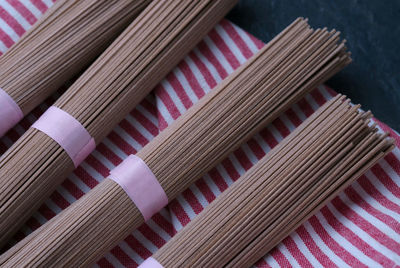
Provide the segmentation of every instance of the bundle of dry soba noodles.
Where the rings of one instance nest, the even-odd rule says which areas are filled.
[[[154,0],[118,38],[63,95],[40,121],[46,123],[47,131],[31,128],[0,158],[0,245],[5,243],[13,234],[54,190],[59,183],[94,149],[94,144],[100,142],[126,114],[138,104],[157,84],[212,28],[235,4],[237,0],[208,0],[200,1]],[[76,146],[83,145],[77,153],[64,150],[65,146],[61,147],[63,141],[65,145]],[[62,138],[54,140],[48,135],[51,130]],[[81,137],[89,137],[88,141],[82,140]],[[58,120],[57,116],[62,116],[63,121]]]
[[[109,44],[117,37],[150,2],[152,0],[58,0],[43,16],[7,53],[0,58],[0,137],[35,107],[41,103],[67,81],[78,74],[106,49]]]
[[[248,63],[238,69],[220,85],[197,103],[186,113],[136,154],[147,164],[170,201],[213,166],[260,129],[275,118],[306,93],[341,69],[351,61],[336,31],[312,30],[304,19],[298,19],[250,59]],[[15,266],[64,266],[89,265],[145,221],[141,212],[122,187],[112,179],[107,178],[87,194],[46,224],[30,235],[1,257],[0,264]],[[155,197],[153,192],[147,199]]]
[[[237,181],[167,243],[150,259],[139,267],[248,267],[257,261],[323,206],[379,160],[393,149],[393,140],[386,137],[386,134],[378,134],[375,126],[368,126],[370,114],[358,111],[359,106],[352,106],[341,96],[337,96],[322,107],[247,172],[241,179]],[[163,266],[149,266],[157,263]]]

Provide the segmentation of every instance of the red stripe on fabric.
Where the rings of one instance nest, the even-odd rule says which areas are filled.
[[[9,48],[14,44],[14,41],[10,38],[11,37],[7,34],[0,28],[0,39],[8,49]]]
[[[146,224],[142,224],[138,229],[143,235],[145,237],[151,242],[158,248],[161,248],[166,242],[164,239],[155,232]]]
[[[367,267],[367,266],[360,262],[356,257],[352,255],[332,238],[319,221],[316,216],[312,216],[309,220],[310,225],[311,224],[315,231],[329,248],[339,257],[349,265],[351,266],[360,267]]]
[[[208,46],[204,41],[202,41],[198,44],[198,48],[199,50],[205,57],[215,68],[222,79],[226,78],[228,75],[227,71],[225,69],[219,61],[215,56]]]
[[[267,128],[265,128],[259,132],[260,135],[268,145],[271,149],[275,147],[278,143],[278,142],[272,134]]]
[[[238,160],[241,165],[246,171],[252,167],[253,165],[245,153],[241,148],[238,148],[234,153],[234,154]]]
[[[363,189],[380,204],[390,210],[392,210],[396,212],[396,213],[400,213],[400,206],[389,199],[378,191],[365,175],[362,175],[358,181],[358,182]]]
[[[387,174],[382,167],[378,164],[375,165],[370,169],[372,172],[378,179],[392,194],[398,198],[400,198],[400,187],[395,183],[393,181]]]
[[[198,214],[203,210],[203,206],[200,203],[196,197],[190,189],[186,189],[182,194],[185,199],[189,204],[195,213]]]
[[[125,119],[124,119],[120,122],[119,126],[123,129],[136,141],[142,146],[145,146],[149,141],[133,126]]]
[[[175,92],[182,103],[186,109],[189,109],[193,104],[189,97],[183,88],[182,85],[173,72],[171,72],[167,75],[166,79],[170,84],[172,88]]]
[[[105,166],[104,166],[102,162],[97,159],[92,155],[89,155],[85,160],[86,163],[88,164],[99,173],[104,177],[107,177],[109,174],[110,170]]]
[[[46,5],[45,5],[43,1],[39,0],[29,0],[43,13],[48,9]]]
[[[56,213],[49,208],[46,204],[42,204],[39,208],[38,211],[42,216],[48,220],[49,220],[55,216],[56,216]]]
[[[175,198],[173,201],[169,203],[169,208],[176,216],[179,221],[182,225],[183,226],[187,225],[190,221],[190,219],[180,204]]]
[[[321,93],[319,88],[316,89],[311,92],[311,96],[312,96],[319,106],[321,106],[327,101],[323,95]]]
[[[399,222],[390,216],[373,207],[360,196],[352,186],[349,186],[344,192],[350,200],[351,200],[366,211],[366,212],[370,214],[384,223],[394,230],[396,232],[400,234],[400,226]]]
[[[294,111],[292,108],[289,108],[285,113],[286,115],[293,124],[296,127],[300,126],[302,122],[302,121]]]
[[[400,161],[393,152],[390,152],[384,159],[392,168],[397,174],[398,175],[400,176]]]
[[[312,115],[314,111],[310,104],[307,102],[305,98],[302,99],[297,103],[300,108],[306,116],[307,117],[311,116]]]
[[[162,213],[156,213],[153,217],[152,215],[152,220],[159,226],[167,233],[172,237],[177,233],[177,231],[171,222],[166,219],[160,214]]]
[[[320,248],[316,243],[312,237],[308,232],[304,226],[302,225],[296,230],[296,234],[297,233],[313,256],[320,262],[322,266],[327,267],[338,267],[331,260]]]
[[[67,178],[62,184],[62,185],[74,198],[78,199],[84,195],[85,194],[82,190],[78,188],[76,184],[71,181],[71,180]]]
[[[39,222],[33,217],[31,217],[26,223],[27,226],[33,231],[37,230],[41,225],[40,222]],[[26,237],[25,234],[24,237]]]
[[[147,99],[145,99],[139,104],[142,106],[151,114],[155,117],[157,117],[157,113],[158,111],[156,106]]]
[[[132,116],[148,131],[154,136],[157,136],[159,132],[158,127],[155,125],[145,116],[136,109],[134,109],[131,113]]]
[[[281,267],[292,267],[292,266],[288,260],[276,246],[275,248],[271,250],[270,254],[277,262]]]
[[[238,33],[234,26],[228,21],[224,19],[224,20],[221,21],[220,24],[231,38],[235,43],[245,58],[248,59],[252,56],[253,56],[253,53],[252,52],[242,38]]]
[[[63,210],[63,209],[67,208],[70,204],[58,191],[54,191],[51,195],[50,198],[53,202]]]
[[[252,35],[246,32],[246,33],[252,41],[257,47],[259,49],[263,48],[265,44],[263,42],[256,38]]]
[[[112,268],[114,267],[107,259],[103,257],[103,258],[100,259],[97,263],[98,266],[99,264],[99,267],[104,268]]]
[[[113,131],[106,137],[111,141],[121,150],[126,154],[128,155],[132,154],[136,154],[136,150],[127,142],[123,139],[114,131]]]
[[[222,192],[229,187],[228,186],[222,176],[221,176],[216,168],[212,168],[208,173],[211,178],[221,192]]]
[[[232,180],[235,181],[240,177],[240,175],[237,171],[233,164],[229,158],[227,158],[223,160],[221,164],[225,169]]]
[[[237,69],[240,65],[240,64],[233,52],[230,49],[223,38],[219,35],[215,29],[212,29],[209,33],[208,35],[210,38],[222,53],[233,69]]]
[[[7,0],[7,2],[17,10],[32,26],[37,20],[36,17],[32,14],[30,10],[25,7],[19,0]]]
[[[76,176],[78,176],[86,185],[92,189],[93,188],[98,184],[97,180],[96,180],[84,169],[80,166],[74,171],[74,172]]]
[[[162,112],[158,112],[158,122],[160,131],[162,131],[169,126],[168,125],[168,124],[161,113]]]
[[[132,265],[132,264],[137,266],[138,264],[131,258],[118,246],[116,246],[110,251],[118,260],[121,264],[125,266]]]
[[[201,179],[199,180],[197,180],[195,184],[205,198],[206,198],[207,202],[211,203],[216,197],[209,187],[205,181],[206,180]]]
[[[174,102],[169,95],[166,90],[163,86],[159,85],[160,86],[157,86],[156,94],[164,104],[166,107],[172,118],[175,120],[181,115]]]
[[[138,241],[133,235],[129,235],[128,237],[123,240],[129,245],[127,246],[131,247],[141,258],[146,259],[151,256],[152,256],[152,254],[147,248],[143,246],[143,244]]]
[[[122,159],[117,155],[103,143],[100,143],[96,148],[97,151],[99,152],[110,161],[113,165],[117,166],[118,165],[122,162]]]
[[[209,70],[206,66],[198,57],[194,52],[190,52],[192,53],[189,53],[189,56],[193,61],[196,65],[198,69],[199,69],[201,73],[208,85],[211,89],[217,86],[217,82],[215,80],[213,76]]]
[[[286,247],[293,257],[294,257],[301,267],[312,267],[311,263],[310,263],[304,255],[299,249],[293,239],[289,236],[282,241],[282,242]]]
[[[272,123],[282,136],[283,137],[287,137],[290,133],[289,129],[286,126],[280,118],[276,118],[278,119],[275,119]]]
[[[259,160],[266,155],[265,154],[264,150],[261,147],[254,139],[250,139],[247,143],[248,145],[252,151],[256,156],[258,160]]]
[[[196,95],[199,99],[203,97],[205,94],[204,90],[203,90],[194,74],[193,73],[189,66],[184,59],[179,64],[178,66],[181,71],[185,77],[189,84],[191,88]]]
[[[393,262],[377,251],[353,232],[339,221],[326,206],[321,211],[321,213],[327,221],[329,225],[348,241],[361,251],[367,256],[374,260],[383,265],[390,265],[390,267],[393,267]]]
[[[381,244],[385,246],[400,255],[400,243],[398,243],[390,237],[381,231],[361,216],[345,203],[338,197],[335,197],[331,202],[336,209],[345,217],[356,225],[361,229],[372,237]]]
[[[17,20],[12,16],[4,9],[0,6],[0,18],[8,24],[18,35],[18,36],[22,36],[25,32],[25,30]]]
[[[264,259],[262,259],[258,261],[255,265],[257,268],[268,268],[272,267],[268,265]]]

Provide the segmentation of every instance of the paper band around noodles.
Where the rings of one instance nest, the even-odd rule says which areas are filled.
[[[168,198],[155,176],[150,169],[142,159],[134,155],[131,155],[110,172],[109,178],[113,180],[121,186],[140,211],[146,221],[168,204]]]
[[[0,137],[1,137],[16,124],[23,118],[23,113],[19,106],[18,105],[4,90],[0,88]]]
[[[157,260],[151,257],[147,259],[137,268],[164,268]]]
[[[72,116],[66,112],[54,106],[52,106],[31,126],[41,131],[57,142],[67,153],[73,162],[75,167],[78,167],[81,163],[96,147],[94,140],[85,128]]]

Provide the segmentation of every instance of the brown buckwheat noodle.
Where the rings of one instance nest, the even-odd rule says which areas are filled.
[[[70,114],[84,126],[97,143],[101,141],[125,115],[139,103],[157,84],[212,28],[235,4],[237,0],[208,0],[200,1],[154,0],[149,5],[117,39],[62,96],[54,105]],[[38,130],[31,128],[0,158],[0,243],[3,244],[27,219],[54,190],[57,185],[74,169],[73,162],[66,152],[52,139]]]
[[[144,160],[156,177],[171,201],[215,164],[223,159],[238,146],[249,138],[305,94],[330,77],[350,62],[350,58],[336,32],[323,29],[312,30],[304,19],[298,19],[270,42],[244,65],[237,70],[215,89],[209,93],[140,151],[136,155]],[[100,257],[145,221],[132,201],[120,186],[110,179],[106,179],[88,193],[46,224],[30,235],[1,257],[0,264],[14,266],[62,266],[89,265]]]
[[[10,95],[25,115],[42,102],[61,86],[78,74],[102,53],[107,47],[133,20],[150,2],[150,0],[58,0],[43,16],[15,45],[0,58],[0,87]],[[0,120],[4,116],[0,114]]]
[[[379,160],[393,149],[393,140],[387,138],[385,134],[377,134],[375,126],[368,126],[370,114],[358,111],[359,106],[352,107],[342,96],[337,96],[322,107],[238,180],[158,251],[152,256],[164,267],[248,267],[252,265],[292,232],[300,225]]]

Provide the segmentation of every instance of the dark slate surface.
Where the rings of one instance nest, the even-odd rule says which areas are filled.
[[[322,27],[335,28],[342,32],[342,37],[348,40],[347,46],[352,53],[353,63],[340,73],[326,83],[341,93],[346,95],[352,99],[353,103],[361,103],[365,110],[370,109],[376,117],[396,130],[400,132],[400,0],[307,0],[242,0],[228,16],[230,20],[265,42],[268,41],[298,17],[307,17],[313,28]]]

